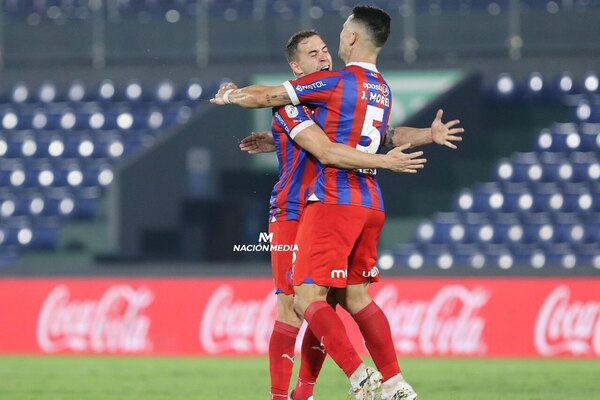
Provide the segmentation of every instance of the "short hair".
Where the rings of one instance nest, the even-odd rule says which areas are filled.
[[[390,34],[391,19],[388,13],[378,7],[362,5],[357,5],[352,9],[353,20],[358,21],[365,26],[372,39],[375,46],[379,48],[383,47]]]
[[[298,46],[302,40],[315,36],[319,36],[319,33],[315,29],[306,30],[300,31],[292,35],[289,39],[286,45],[286,58],[288,62],[295,61],[296,59],[296,54]]]

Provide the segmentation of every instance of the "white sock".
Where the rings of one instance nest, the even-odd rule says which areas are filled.
[[[355,370],[349,378],[352,387],[354,388],[358,387],[363,380],[367,378],[368,374],[367,373],[367,366],[363,363],[361,363],[359,367]]]
[[[398,373],[386,381],[382,383],[382,397],[391,397],[395,392],[397,388],[397,384],[401,382],[406,382],[404,378],[401,373]]]

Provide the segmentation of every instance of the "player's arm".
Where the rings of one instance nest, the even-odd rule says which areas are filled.
[[[266,131],[262,131],[260,132],[253,132],[248,136],[242,139],[239,145],[241,151],[246,152],[250,154],[254,154],[267,153],[276,151],[275,143],[274,138],[272,132]]]
[[[395,127],[388,127],[384,144],[385,147],[392,148],[410,143],[414,147],[434,143],[446,146],[452,149],[458,148],[453,142],[458,142],[463,140],[460,134],[464,132],[464,128],[456,127],[461,121],[455,120],[445,123],[442,122],[443,110],[439,109],[430,128]]]
[[[408,144],[395,148],[386,154],[372,154],[360,151],[343,144],[331,142],[321,128],[317,125],[313,123],[308,125],[298,132],[293,132],[293,139],[302,148],[310,153],[324,165],[345,169],[372,169],[381,168],[388,169],[394,172],[414,173],[423,168],[427,160],[423,158],[418,158],[424,155],[422,151],[407,154],[402,152],[411,146]]]
[[[235,104],[244,108],[267,108],[291,104],[292,102],[288,93],[283,85],[275,86],[255,85],[239,88],[233,84],[226,84],[221,87],[215,96],[210,102],[217,105]]]

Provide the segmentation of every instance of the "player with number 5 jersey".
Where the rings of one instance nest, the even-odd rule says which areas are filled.
[[[302,103],[314,109],[314,119],[325,132],[331,141],[341,143],[368,153],[376,153],[385,137],[385,128],[388,124],[392,102],[391,91],[374,64],[363,63],[350,63],[340,71],[322,71],[283,83],[294,105]],[[312,200],[318,200],[325,204],[354,205],[383,211],[384,207],[380,189],[375,178],[375,170],[345,170],[334,168],[327,168],[319,164],[317,168],[317,176],[309,188]]]

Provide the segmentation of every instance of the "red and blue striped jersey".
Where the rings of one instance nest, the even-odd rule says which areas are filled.
[[[330,140],[370,153],[376,153],[383,142],[392,104],[391,94],[389,87],[373,64],[361,63],[350,63],[344,69],[337,71],[321,71],[293,80],[284,82],[284,86],[294,105],[302,103],[314,109],[313,119],[325,132]],[[381,192],[375,176],[375,170],[346,170],[330,167],[317,163],[317,174],[309,189],[309,200],[317,200],[327,204],[356,205],[383,211],[384,207]]]
[[[299,220],[302,211],[306,201],[308,187],[316,175],[316,161],[314,157],[305,151],[292,140],[296,134],[308,126],[314,123],[311,110],[306,107],[287,105],[289,106],[273,108],[272,130],[279,166],[279,180],[275,185],[271,194],[269,220],[272,221]]]

